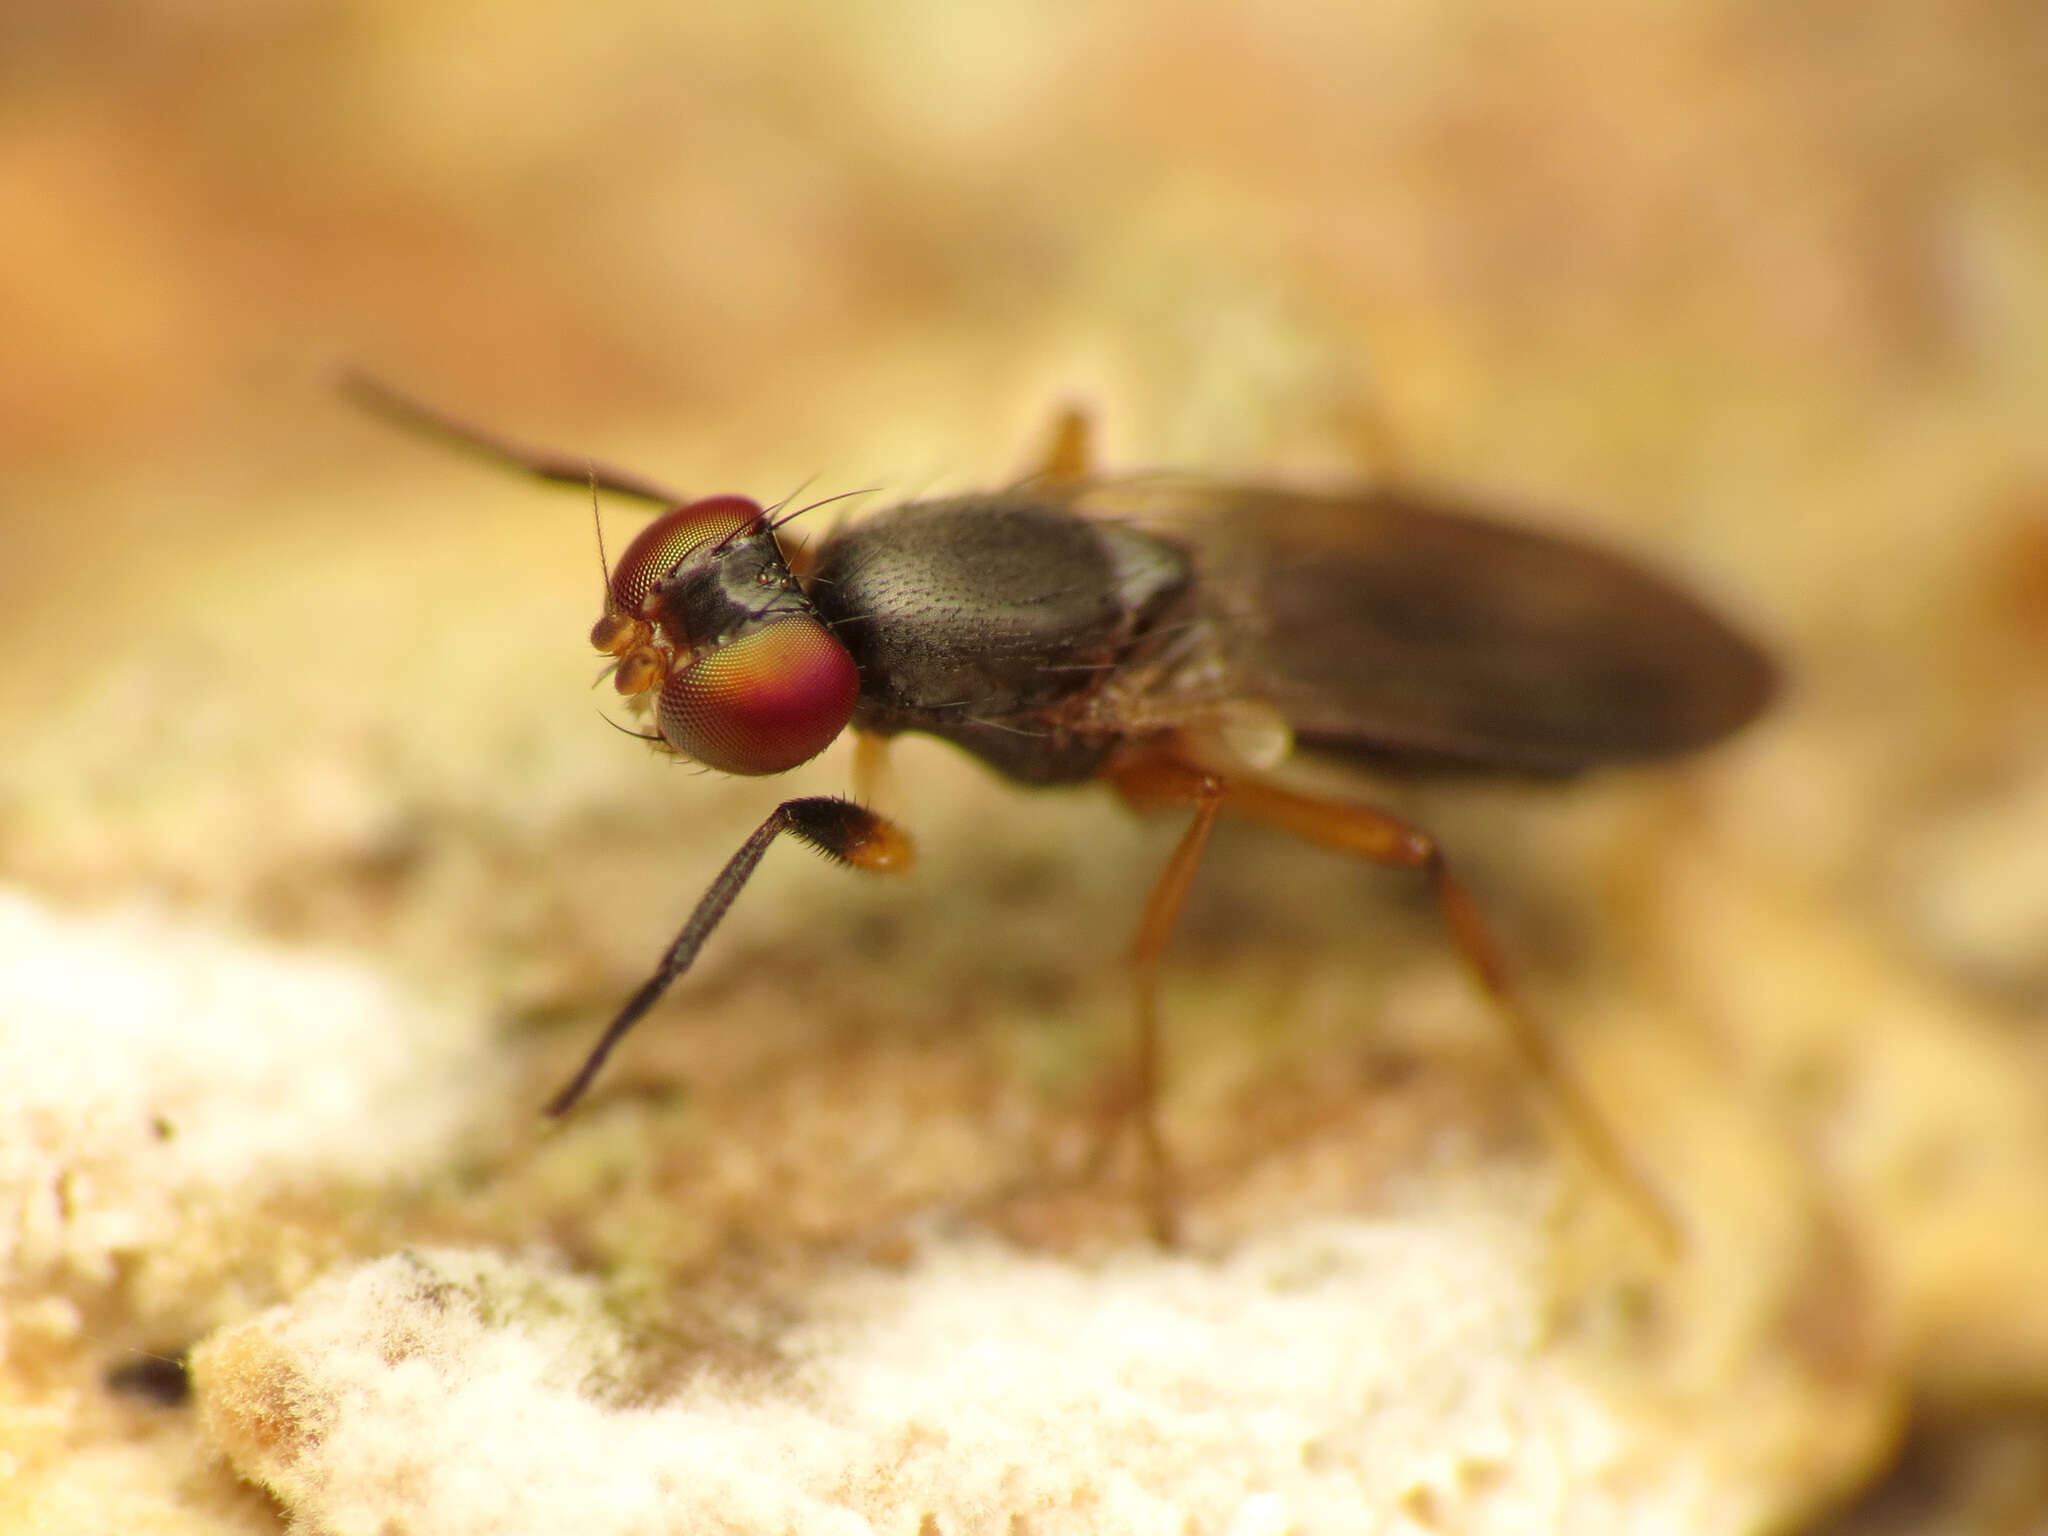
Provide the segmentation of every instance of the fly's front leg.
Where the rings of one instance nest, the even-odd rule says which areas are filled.
[[[851,801],[830,797],[792,799],[778,807],[736,852],[703,896],[651,976],[611,1021],[571,1081],[546,1104],[547,1115],[561,1117],[580,1099],[618,1042],[691,964],[777,836],[788,833],[830,859],[862,869],[891,872],[908,868],[913,856],[911,840],[897,825]]]
[[[1629,1200],[1668,1251],[1681,1247],[1680,1228],[1667,1202],[1635,1168],[1582,1085],[1520,1000],[1504,961],[1466,887],[1453,875],[1436,840],[1426,831],[1371,807],[1314,799],[1255,780],[1230,779],[1192,767],[1167,751],[1139,752],[1112,766],[1110,777],[1137,807],[1194,802],[1213,820],[1216,809],[1227,808],[1320,845],[1376,862],[1418,870],[1429,879],[1446,929],[1455,947],[1502,1017],[1525,1064],[1540,1081],[1601,1173]],[[1147,1032],[1157,1033],[1141,1013],[1141,1058]],[[1186,886],[1184,876],[1171,909],[1176,916]]]
[[[580,456],[522,443],[440,411],[358,371],[346,368],[335,377],[336,389],[360,407],[404,429],[441,440],[546,482],[575,486],[588,486],[664,506],[680,506],[690,498],[638,474]]]

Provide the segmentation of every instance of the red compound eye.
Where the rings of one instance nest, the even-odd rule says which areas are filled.
[[[727,539],[760,522],[763,514],[758,503],[741,496],[720,496],[699,500],[663,513],[639,532],[619,558],[610,576],[611,613],[639,617],[647,596],[682,559],[703,545]],[[607,649],[594,633],[593,640],[601,651]]]
[[[789,617],[769,624],[671,673],[661,691],[656,718],[662,737],[679,752],[714,769],[737,775],[771,775],[797,766],[821,752],[848,724],[859,689],[858,673],[848,652],[822,623],[810,617]]]

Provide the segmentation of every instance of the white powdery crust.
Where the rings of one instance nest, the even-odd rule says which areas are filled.
[[[424,1009],[363,968],[184,929],[147,916],[84,918],[61,915],[19,894],[0,890],[0,1154],[0,1286],[105,1282],[125,1256],[168,1249],[207,1226],[210,1213],[298,1183],[373,1182],[437,1157],[458,1128],[482,1043],[479,1024]]]
[[[1215,1533],[1219,1536],[1418,1530],[1711,1532],[1738,1529],[1758,1512],[1717,1493],[1680,1438],[1647,1443],[1541,1345],[1517,1229],[1498,1219],[1332,1224],[1263,1240],[1219,1261],[1142,1253],[1093,1268],[983,1245],[933,1248],[909,1270],[838,1273],[814,1291],[806,1318],[774,1342],[779,1364],[685,1371],[653,1400],[626,1400],[616,1388],[631,1352],[593,1284],[491,1255],[443,1251],[397,1254],[324,1279],[289,1304],[210,1339],[194,1360],[207,1427],[239,1471],[274,1491],[303,1533],[576,1532],[583,1536],[635,1533]]]

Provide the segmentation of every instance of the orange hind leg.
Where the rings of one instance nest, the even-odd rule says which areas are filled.
[[[1636,1170],[1583,1086],[1522,1002],[1476,904],[1428,832],[1369,806],[1315,799],[1251,778],[1237,778],[1194,766],[1167,748],[1142,748],[1113,760],[1106,774],[1129,803],[1141,809],[1191,805],[1195,816],[1148,899],[1132,954],[1137,990],[1135,1115],[1146,1180],[1148,1220],[1155,1239],[1170,1244],[1177,1228],[1170,1162],[1159,1124],[1160,1049],[1157,992],[1158,969],[1216,817],[1225,809],[1287,831],[1310,842],[1379,863],[1417,870],[1427,876],[1452,943],[1505,1022],[1516,1050],[1570,1126],[1577,1141],[1605,1178],[1634,1206],[1668,1251],[1680,1247],[1679,1225],[1665,1198]]]

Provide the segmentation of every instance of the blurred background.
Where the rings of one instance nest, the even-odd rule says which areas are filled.
[[[372,424],[335,398],[332,370],[353,363],[477,421],[707,493],[972,490],[1018,474],[1058,403],[1094,411],[1108,464],[1323,482],[1394,471],[1483,493],[1651,557],[1771,640],[1796,680],[1778,717],[1676,786],[1576,790],[1532,827],[1512,796],[1444,810],[1516,950],[1582,1002],[1623,974],[1635,1011],[1689,1022],[1677,1067],[1642,1066],[1645,1160],[1745,1184],[1757,1125],[1835,1246],[1811,1304],[1869,1314],[1855,1369],[1900,1425],[1812,1491],[1851,1531],[2026,1528],[2048,1500],[2048,15],[2035,0],[1333,5],[1324,0],[691,6],[372,0],[9,1],[0,77],[0,879],[74,911],[143,902],[203,925],[355,954],[498,1016],[529,1053],[476,1190],[371,1224],[366,1249],[420,1233],[545,1236],[595,1264],[615,1262],[678,1171],[609,1172],[604,1215],[561,1154],[529,1183],[530,1107],[780,788],[669,770],[604,728],[589,690],[599,578],[587,499],[527,486]],[[898,752],[898,804],[927,853],[918,887],[880,891],[784,854],[735,913],[703,1010],[747,1017],[750,1056],[721,1068],[710,1031],[651,1031],[619,1072],[656,1099],[667,1074],[754,1084],[761,1063],[871,1074],[923,1155],[890,1160],[884,1207],[1008,1167],[943,1107],[1084,1093],[1122,1016],[1121,940],[1169,838],[1095,796],[1018,796],[936,748]],[[1262,1019],[1286,1002],[1313,1065],[1325,989],[1458,996],[1462,984],[1397,880],[1236,838],[1191,912],[1190,988]],[[758,1176],[704,1172],[686,1251],[853,1218],[798,1148],[778,1215],[762,1214]],[[156,1338],[223,1320],[169,1284],[137,1302]],[[1712,1058],[1732,1107],[1689,1121],[1672,1085]],[[1198,1062],[1227,1058],[1231,1024],[1173,996]],[[1235,1111],[1222,1089],[1183,1128],[1196,1140]],[[837,752],[792,782],[842,790]],[[1614,1083],[1654,1047],[1614,1041]],[[1076,1066],[1044,1041],[1091,1040]],[[1471,1007],[1472,1057],[1495,1049]]]

